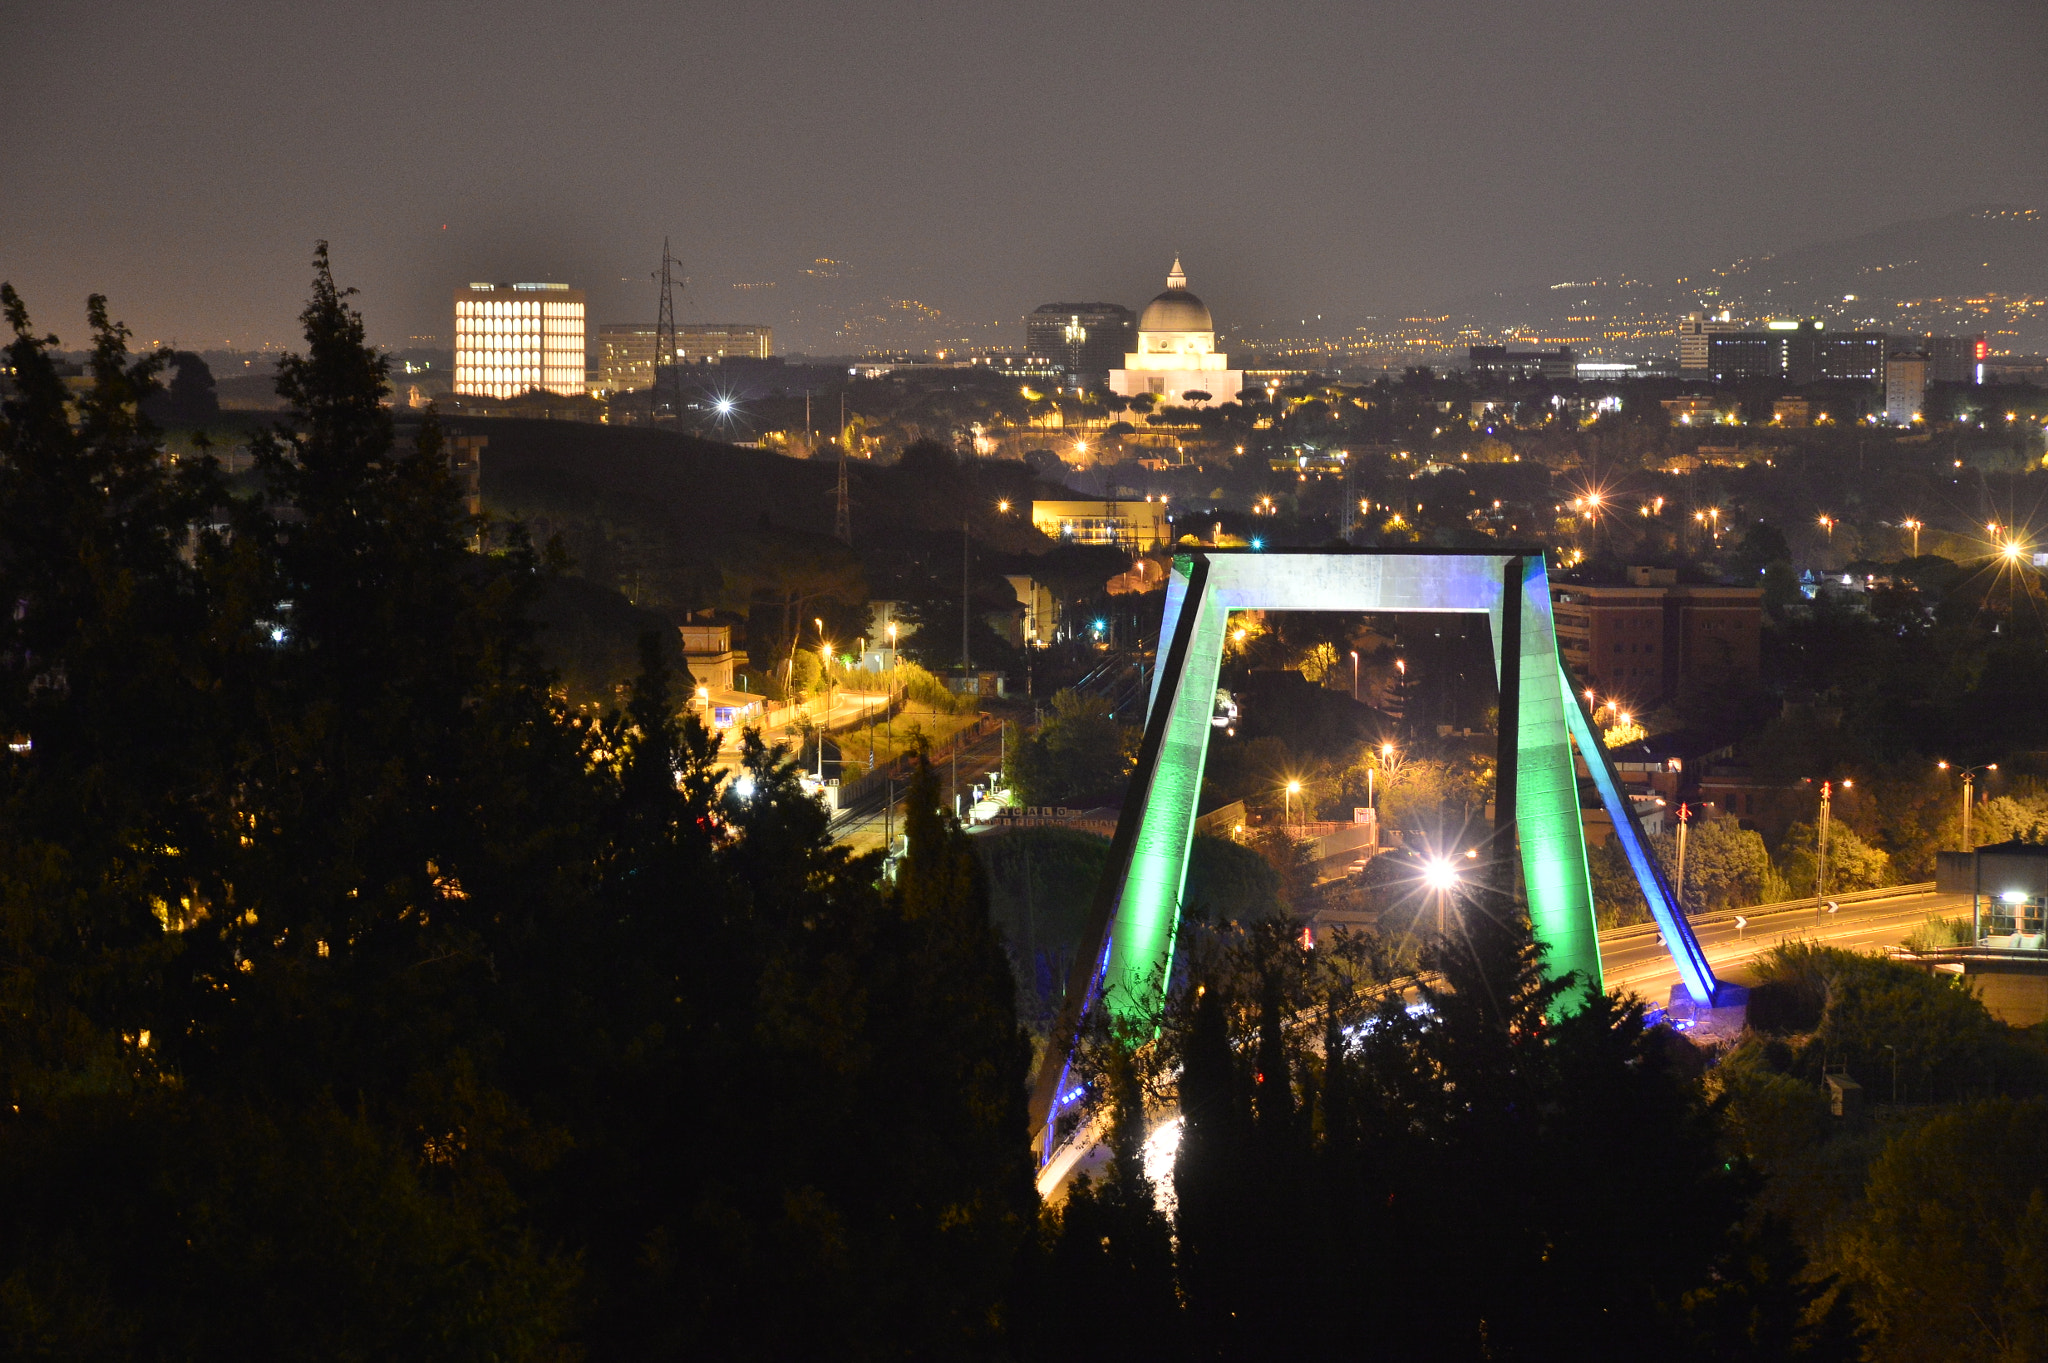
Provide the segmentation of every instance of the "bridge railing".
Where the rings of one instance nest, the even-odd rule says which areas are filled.
[[[1815,909],[1815,896],[1808,895],[1797,899],[1723,910],[1688,916],[1688,921],[1696,926],[1730,923],[1739,915],[1755,925],[1759,918],[1802,912],[1811,914]],[[1928,881],[1825,896],[1827,902],[1848,905],[1930,893],[1936,890],[1936,882]],[[1653,921],[1604,930],[1599,934],[1602,942],[1614,942],[1655,935],[1659,929]]]

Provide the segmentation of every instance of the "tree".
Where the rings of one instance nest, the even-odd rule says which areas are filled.
[[[1872,1356],[1881,1360],[1931,1358],[1988,1361],[2041,1356],[2048,1351],[2048,1308],[2039,1274],[2048,1246],[2048,1101],[1997,1098],[1940,1113],[1890,1142],[1871,1169],[1865,1209],[1845,1239],[1843,1258],[1849,1274],[1867,1289],[1858,1298],[1880,1336]]]
[[[1869,844],[1843,820],[1829,821],[1825,889],[1832,894],[1879,887],[1894,882],[1889,855]],[[1785,881],[1794,894],[1815,893],[1819,863],[1816,824],[1797,822],[1788,827],[1784,840],[1783,864]]]
[[[165,391],[152,394],[144,403],[144,411],[151,419],[191,425],[215,421],[220,413],[213,374],[202,357],[190,351],[169,351],[162,354],[163,361],[174,375]]]
[[[1024,804],[1033,806],[1109,800],[1135,761],[1138,735],[1134,728],[1117,723],[1104,699],[1064,689],[1053,697],[1050,716],[1036,731],[1023,736],[1009,749],[1005,777]]]

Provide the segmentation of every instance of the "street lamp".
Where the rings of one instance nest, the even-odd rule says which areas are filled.
[[[1902,527],[1911,533],[1912,557],[1919,558],[1919,536],[1924,524],[1915,518],[1907,518],[1900,523]]]
[[[1970,832],[1971,812],[1975,776],[1979,772],[1996,772],[1998,764],[1992,763],[1978,766],[1957,768],[1962,774],[1962,803],[1961,850],[1967,853],[1974,850]],[[1944,760],[1937,763],[1938,769],[1947,771],[1952,765]]]
[[[1831,816],[1832,782],[1822,781],[1816,835],[1816,916],[1818,921],[1825,902],[1825,884],[1827,869],[1828,838]],[[1853,786],[1853,780],[1844,779],[1841,783],[1845,791]]]
[[[1289,817],[1293,799],[1301,794],[1301,781],[1291,779],[1286,783],[1283,810],[1283,826],[1285,825]]]
[[[1350,651],[1354,674],[1353,699],[1357,703],[1359,688],[1359,653],[1355,649]]]
[[[1823,514],[1818,517],[1818,523],[1825,531],[1830,545],[1832,540],[1832,531],[1836,523],[1833,517]]]

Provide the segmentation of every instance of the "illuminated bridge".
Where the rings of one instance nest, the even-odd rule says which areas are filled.
[[[1711,1006],[1729,1001],[1670,891],[1602,744],[1578,705],[1560,660],[1542,552],[1459,551],[1430,548],[1301,552],[1204,549],[1176,556],[1166,590],[1160,645],[1141,750],[1082,939],[1063,1015],[1035,1080],[1031,1110],[1042,1163],[1054,1157],[1057,1122],[1081,1097],[1069,1080],[1071,1052],[1088,1008],[1105,1007],[1119,1020],[1141,1024],[1159,1018],[1170,975],[1228,619],[1233,610],[1486,614],[1490,623],[1500,695],[1493,845],[1507,885],[1518,875],[1535,933],[1547,947],[1546,968],[1554,977],[1574,971],[1596,995],[1604,984],[1571,742],[1577,741],[1690,999]]]

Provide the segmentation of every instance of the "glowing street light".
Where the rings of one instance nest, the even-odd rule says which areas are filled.
[[[1970,829],[1974,781],[1978,772],[1994,772],[1998,770],[1998,763],[1959,768],[1962,776],[1962,801],[1961,850],[1967,852],[1975,849],[1971,840]],[[1951,764],[1944,760],[1937,763],[1938,769],[1945,771],[1950,769]]]
[[[1442,857],[1435,857],[1427,863],[1424,870],[1424,882],[1429,889],[1439,894],[1446,893],[1459,883],[1458,869],[1453,861]]]
[[[1912,539],[1912,547],[1911,552],[1913,557],[1919,557],[1919,538],[1923,523],[1913,518],[1907,518],[1900,523],[1901,527],[1909,531]]]
[[[1818,517],[1817,522],[1824,530],[1830,543],[1832,539],[1832,532],[1836,524],[1835,519],[1825,513]]]

